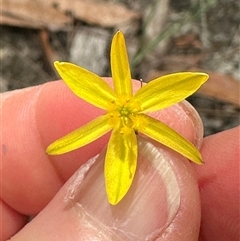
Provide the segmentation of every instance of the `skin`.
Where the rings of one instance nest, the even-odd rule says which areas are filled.
[[[10,92],[2,94],[2,131],[1,145],[2,149],[1,172],[1,184],[2,190],[0,203],[2,212],[1,227],[1,240],[6,240],[15,235],[11,240],[57,240],[61,237],[65,240],[90,240],[95,236],[94,229],[84,229],[75,212],[63,212],[62,201],[67,190],[65,183],[79,167],[92,157],[101,152],[107,142],[109,134],[94,142],[76,151],[59,156],[46,156],[45,151],[46,147],[53,141],[86,123],[103,112],[75,96],[65,85],[62,81],[57,81],[38,86]],[[240,127],[232,129],[204,138],[200,149],[205,163],[202,167],[191,163],[178,156],[173,161],[174,168],[181,192],[181,203],[178,213],[165,230],[152,240],[190,240],[211,241],[238,240],[239,236],[239,138]],[[179,120],[172,108],[155,114],[155,117],[168,124],[197,145],[200,139],[195,127],[202,125],[192,110],[184,108],[188,116],[184,121]],[[37,215],[28,225],[24,226],[28,221],[28,217]],[[159,206],[159,203],[149,203],[149,207]],[[155,225],[153,220],[148,220],[147,225]],[[140,87],[139,82],[133,82],[136,89]],[[159,189],[154,183],[150,188]],[[95,200],[89,199],[89,204]],[[133,195],[130,188],[129,195]],[[81,233],[76,231],[81,228]]]

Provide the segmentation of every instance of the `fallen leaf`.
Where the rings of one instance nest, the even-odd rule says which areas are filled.
[[[221,74],[215,72],[211,72],[202,70],[197,70],[199,71],[208,73],[210,77],[208,81],[198,90],[198,94],[199,93],[203,95],[215,98],[219,100],[231,103],[236,105],[240,108],[240,95],[239,97],[240,91],[240,81],[238,81],[232,77],[227,75]]]
[[[28,0],[3,0],[1,7],[1,24],[40,29],[41,28],[47,28],[51,30],[65,29],[73,20],[74,18],[90,24],[98,25],[104,27],[115,27],[128,25],[135,22],[135,20],[139,21],[140,15],[139,13],[128,9],[122,4],[102,1],[82,0],[60,0],[34,0],[36,1]]]
[[[41,28],[47,28],[51,30],[57,30],[66,28],[72,21],[71,17],[48,5],[43,4],[42,1],[22,0],[3,0],[1,3],[1,11],[0,16],[2,25],[9,25],[23,27],[40,29]]]
[[[167,70],[168,70],[171,72],[183,71],[188,69],[196,67],[202,59],[203,58],[203,54],[199,53],[200,54],[183,54],[179,55],[175,54],[164,56],[162,64],[164,69]]]
[[[174,38],[174,43],[177,48],[185,49],[194,48],[198,49],[202,49],[202,45],[200,41],[199,40],[197,35],[193,33],[183,36],[181,36],[175,39]]]
[[[134,11],[129,10],[123,5],[118,3],[106,2],[102,1],[84,0],[71,0],[71,4],[69,4],[69,0],[44,0],[40,1],[50,6],[55,6],[63,12],[71,12],[72,16],[77,19],[81,20],[87,23],[92,24],[99,25],[105,27],[115,27],[132,21],[140,18],[140,14]]]

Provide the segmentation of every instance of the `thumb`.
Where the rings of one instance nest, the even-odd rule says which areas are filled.
[[[110,240],[139,241],[147,240],[151,241],[156,240],[178,241],[189,240],[193,241],[198,240],[198,236],[200,223],[200,204],[197,183],[190,164],[186,159],[164,147],[158,145],[157,147],[145,139],[139,138],[139,153],[138,166],[133,183],[129,191],[122,201],[114,207],[108,203],[105,191],[103,171],[104,157],[104,151],[98,156],[90,160],[85,164],[72,176],[46,208],[40,213],[16,235],[11,239],[12,241],[27,240],[93,240],[106,241]]]

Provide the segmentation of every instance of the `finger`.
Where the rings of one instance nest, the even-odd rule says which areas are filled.
[[[201,240],[207,241],[216,240],[223,241],[228,240],[239,241],[239,163],[239,144],[240,128],[238,127],[206,138],[205,137],[201,151],[206,164],[200,167],[194,166],[197,172],[201,198],[202,208]]]
[[[199,194],[196,180],[189,162],[178,154],[160,146],[156,147],[140,137],[138,166],[132,186],[123,200],[114,207],[108,202],[104,184],[103,168],[105,156],[103,151],[99,157],[91,160],[82,166],[63,187],[47,207],[15,236],[11,239],[12,241],[29,240],[30,236],[34,241],[40,240],[97,240],[101,241],[120,240],[130,241],[159,240],[176,241],[189,240],[194,241],[198,240],[198,236],[200,224],[200,207]]]

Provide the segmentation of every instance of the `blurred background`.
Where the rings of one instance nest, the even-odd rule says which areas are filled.
[[[239,97],[240,75],[239,53],[240,47],[240,32],[239,25],[240,15],[239,2],[234,0],[88,0],[1,0],[1,27],[0,50],[1,92],[32,86],[59,79],[53,67],[54,60],[70,61],[88,69],[102,76],[111,76],[109,65],[109,55],[111,39],[114,33],[119,29],[125,34],[132,72],[132,78],[141,79],[146,83],[163,74],[183,71],[201,71],[210,74],[210,80],[195,94],[187,99],[198,111],[203,121],[206,135],[212,134],[239,125],[240,101]]]

